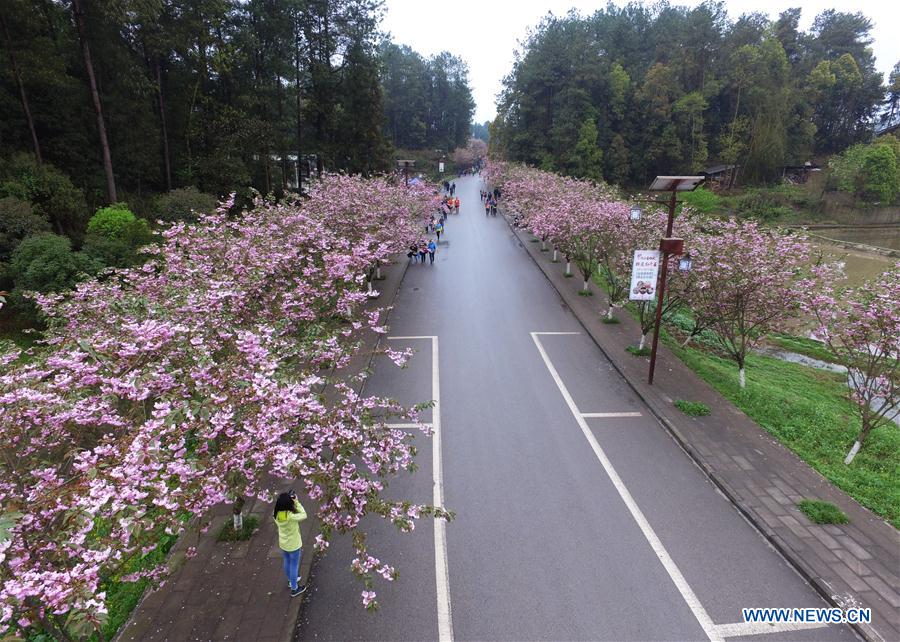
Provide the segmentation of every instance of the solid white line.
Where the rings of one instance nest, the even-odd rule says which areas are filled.
[[[581,332],[533,332],[532,335],[558,335],[556,336],[563,335],[579,335]]]
[[[393,429],[410,429],[424,427],[431,427],[431,423],[423,423],[418,424],[412,423],[387,423],[383,425]]]
[[[435,556],[438,638],[440,642],[453,642],[452,615],[449,585],[449,575],[446,539],[446,521],[442,519],[434,519],[434,544]],[[444,509],[440,411],[439,349],[438,336],[425,336],[387,337],[391,339],[430,339],[432,343],[432,391],[433,405],[432,409],[433,475],[433,505]]]
[[[640,412],[613,412],[611,413],[581,413],[581,416],[585,418],[606,418],[629,417],[638,417],[642,416]]]
[[[720,641],[724,638],[716,629],[713,621],[652,528],[644,515],[594,436],[544,349],[538,337],[542,333],[532,332],[531,336],[554,381],[594,452],[629,511],[685,601],[709,639],[713,641]]]
[[[801,622],[773,623],[747,622],[715,625],[716,632],[723,638],[765,634],[821,628],[828,627],[827,623]]]

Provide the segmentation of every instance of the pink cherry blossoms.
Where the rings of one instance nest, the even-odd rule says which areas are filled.
[[[844,462],[850,464],[871,432],[891,421],[900,411],[900,263],[895,263],[893,267],[875,279],[859,287],[841,289],[831,286],[820,291],[807,303],[807,308],[818,321],[817,336],[821,337],[848,372],[848,385],[849,395],[859,413],[861,425],[859,433]]]
[[[667,298],[662,304],[665,314],[687,308],[695,321],[695,332],[707,327],[715,331],[723,350],[737,363],[741,387],[745,385],[744,363],[747,355],[765,334],[800,312],[801,305],[821,281],[810,267],[811,246],[801,234],[783,234],[749,222],[709,220],[683,210],[675,220],[674,236],[686,238],[686,249],[692,256],[693,270],[685,273],[676,269],[678,257],[670,256]],[[490,163],[484,175],[495,184],[502,185],[506,201],[514,211],[523,215],[526,226],[539,238],[549,240],[575,262],[583,276],[585,292],[594,273],[602,276],[607,296],[607,317],[612,318],[614,307],[626,301],[632,254],[637,249],[655,249],[665,230],[666,214],[655,208],[645,213],[639,222],[629,220],[630,206],[607,186],[514,165]],[[639,344],[642,348],[655,319],[655,303],[645,302],[638,305],[642,332]]]
[[[366,274],[414,240],[421,220],[436,206],[427,186],[399,187],[384,179],[328,178],[307,200],[286,204],[257,203],[253,210],[231,217],[227,204],[195,225],[177,224],[161,232],[161,244],[147,248],[148,262],[135,269],[112,271],[79,285],[74,293],[37,298],[49,324],[45,344],[27,361],[14,352],[0,355],[0,629],[41,630],[61,640],[73,637],[73,621],[98,632],[105,617],[103,582],[118,576],[130,558],[152,551],[164,534],[180,534],[188,521],[229,498],[252,496],[270,499],[263,482],[266,475],[301,479],[323,525],[316,546],[324,549],[333,533],[352,533],[357,555],[352,568],[365,582],[364,603],[374,606],[373,577],[393,578],[395,569],[369,554],[359,522],[366,514],[378,514],[405,531],[421,516],[447,517],[446,510],[385,499],[381,493],[389,477],[412,466],[414,452],[407,432],[388,428],[382,421],[396,415],[417,423],[416,413],[387,399],[358,396],[345,369],[360,349],[364,331],[384,332],[384,311],[364,308]],[[161,579],[163,567],[131,575]],[[408,355],[391,351],[390,356],[400,363]]]

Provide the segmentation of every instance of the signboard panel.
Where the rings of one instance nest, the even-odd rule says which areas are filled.
[[[655,298],[660,262],[660,252],[656,250],[636,250],[634,254],[632,269],[631,282],[629,290],[629,299],[637,301],[649,301]]]
[[[445,169],[445,165],[444,162],[439,162],[439,173],[443,173]]]

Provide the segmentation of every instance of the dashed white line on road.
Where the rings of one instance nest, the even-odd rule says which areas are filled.
[[[632,417],[640,417],[643,415],[639,412],[611,412],[609,413],[581,413],[581,416],[585,418],[609,418]]]
[[[393,336],[387,338],[394,340],[407,340],[430,339],[432,348],[432,442],[433,460],[432,464],[433,474],[433,505],[444,509],[440,411],[439,350],[438,336],[430,335],[422,336]],[[439,642],[453,642],[451,601],[450,599],[448,559],[446,540],[446,522],[442,519],[434,519],[434,527],[438,636]]]
[[[723,641],[724,637],[717,629],[711,618],[658,537],[594,436],[550,359],[539,339],[539,335],[558,334],[574,334],[570,333],[530,332],[532,338],[546,366],[583,433],[618,493],[653,550],[662,564],[703,630],[711,641]]]
[[[828,623],[804,622],[771,623],[751,622],[736,623],[715,625],[715,629],[722,638],[767,634],[790,631],[795,631],[822,628],[826,627]]]

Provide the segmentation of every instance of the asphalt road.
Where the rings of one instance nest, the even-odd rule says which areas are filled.
[[[704,640],[712,638],[759,640],[851,640],[855,634],[845,626],[751,634],[749,629],[721,627],[742,622],[740,607],[828,607],[738,513],[672,440],[602,355],[522,248],[501,216],[486,218],[479,199],[479,178],[456,180],[463,213],[450,216],[434,265],[410,265],[390,320],[391,336],[438,337],[439,418],[445,504],[458,515],[446,528],[446,568],[452,616],[442,631],[458,640]],[[349,573],[350,545],[337,540],[316,567],[298,635],[303,640],[439,640],[438,577],[443,576],[433,523],[424,521],[408,536],[372,520],[369,539],[370,553],[398,566],[400,579],[377,586],[381,609],[373,615],[360,606],[361,585]],[[379,362],[366,393],[390,395],[410,404],[434,398],[432,339],[393,339],[418,351],[406,370]],[[433,487],[432,443],[420,437],[419,471],[391,483],[388,494],[431,503]],[[631,413],[636,416],[576,417],[582,413]]]

